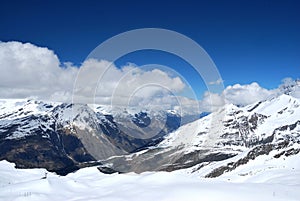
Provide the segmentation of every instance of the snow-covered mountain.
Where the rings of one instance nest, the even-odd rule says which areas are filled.
[[[187,123],[179,128],[181,117],[174,111],[142,111],[136,108],[119,108],[113,110],[107,106],[97,105],[55,103],[30,100],[1,100],[0,125],[0,158],[16,163],[17,167],[43,167],[61,174],[66,174],[82,167],[93,165],[100,165],[99,170],[107,173],[116,172],[173,171],[179,169],[197,167],[199,169],[209,164],[239,156],[243,153],[250,153],[250,156],[245,156],[241,162],[235,161],[233,166],[238,166],[261,155],[268,154],[273,150],[283,151],[300,142],[300,100],[288,94],[284,94],[243,107],[239,107],[229,103],[217,111],[191,123]],[[231,169],[230,164],[211,171],[211,176],[218,176]]]
[[[156,144],[162,140],[164,135],[178,128],[181,123],[181,117],[177,114],[173,112],[165,111],[156,112],[152,111],[141,111],[137,109],[127,109],[121,108],[117,111],[108,110],[106,106],[91,106],[83,104],[71,104],[50,102],[31,100],[0,100],[0,159],[4,159],[16,163],[17,167],[43,167],[61,174],[65,174],[79,168],[83,163],[105,159],[111,156],[119,155],[123,155],[148,146]],[[147,135],[149,128],[157,132],[152,135]]]
[[[285,94],[244,107],[240,107],[230,104],[200,119],[177,128],[181,118],[173,111],[152,113],[152,111],[140,111],[136,109],[120,108],[116,111],[111,110],[105,106],[91,106],[80,104],[53,103],[29,100],[0,100],[0,158],[14,162],[16,167],[29,168],[44,167],[48,169],[16,169],[13,164],[6,161],[0,161],[0,198],[6,200],[20,199],[25,200],[55,200],[59,199],[72,200],[140,200],[142,195],[144,200],[199,200],[199,198],[207,200],[276,200],[280,201],[299,200],[300,174],[300,100],[288,94]],[[141,139],[150,123],[154,122],[154,129],[161,125],[160,121],[164,122],[164,127],[159,135],[149,139]],[[120,172],[128,174],[104,174],[100,172],[109,173]],[[62,175],[69,173],[67,176],[61,177],[49,170]],[[73,173],[69,172],[83,168]],[[129,173],[133,171],[141,174]]]
[[[300,142],[300,100],[288,95],[284,94],[277,97],[243,107],[238,107],[231,104],[226,105],[218,111],[196,121],[185,125],[173,132],[167,135],[162,142],[144,151],[124,156],[111,158],[103,163],[107,163],[109,167],[120,172],[128,172],[132,171],[139,172],[158,170],[172,171],[178,169],[187,168],[196,165],[203,166],[212,162],[224,160],[238,155],[245,152],[249,152],[253,151],[255,157],[263,154],[267,154],[274,149],[284,149]],[[255,151],[256,148],[261,151]]]

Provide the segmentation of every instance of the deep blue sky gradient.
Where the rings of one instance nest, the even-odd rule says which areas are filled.
[[[192,1],[188,0],[180,1],[162,0],[140,1],[91,1],[87,0],[83,1],[14,1],[2,0],[0,5],[0,41],[7,41],[13,40],[32,43],[39,46],[44,46],[55,51],[62,62],[69,61],[79,65],[94,48],[107,39],[115,35],[132,29],[153,27],[174,30],[187,36],[199,43],[208,53],[214,61],[227,85],[238,83],[245,84],[255,81],[267,88],[273,88],[280,84],[281,79],[287,77],[298,78],[300,74],[300,1],[295,0],[269,1],[262,0],[250,1],[222,1],[218,0],[208,1]],[[157,52],[134,53],[118,60],[117,65],[123,65],[127,62],[132,62],[141,65],[152,63],[159,63],[170,66],[176,70],[187,64],[175,57]],[[188,70],[182,74],[188,76],[192,85],[201,94],[204,89],[201,79],[194,77],[192,70]]]

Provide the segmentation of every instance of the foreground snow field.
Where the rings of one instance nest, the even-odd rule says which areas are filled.
[[[218,178],[210,179],[201,177],[201,172],[190,173],[188,170],[182,170],[169,173],[167,172],[147,172],[140,174],[133,173],[106,175],[99,172],[96,167],[85,168],[65,176],[58,176],[52,173],[47,173],[47,178],[43,179],[47,171],[43,169],[15,169],[14,164],[3,161],[0,162],[0,200],[73,200],[77,200],[134,201],[151,201],[155,200],[162,201],[188,201],[193,200],[197,201],[201,200],[208,201],[249,201],[300,201],[300,154],[271,160],[269,156],[262,156],[246,165],[238,168],[234,171],[225,174]]]

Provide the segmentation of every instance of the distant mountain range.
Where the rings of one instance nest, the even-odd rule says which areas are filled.
[[[182,117],[174,111],[145,111],[135,108],[118,108],[114,110],[107,106],[79,104],[71,104],[39,101],[33,100],[11,100],[0,100],[0,160],[4,159],[16,163],[18,167],[43,167],[61,174],[65,174],[77,169],[88,162],[103,160],[116,155],[122,155],[135,152],[146,148],[162,141],[165,135],[175,130],[182,124]],[[193,116],[188,116],[189,121],[192,121],[199,117]]]
[[[0,160],[7,160],[15,163],[18,168],[31,168],[42,167],[62,175],[87,166],[98,165],[100,171],[107,173],[118,172],[171,171],[186,168],[195,167],[199,170],[212,162],[225,160],[241,154],[246,151],[253,154],[242,157],[242,161],[235,161],[235,167],[263,154],[267,154],[273,150],[286,150],[295,144],[300,144],[300,100],[287,94],[283,94],[248,106],[239,107],[229,103],[215,112],[201,116],[188,116],[182,124],[182,117],[175,111],[143,111],[136,108],[120,108],[111,111],[107,106],[94,106],[82,104],[72,104],[48,102],[31,100],[0,100]],[[232,169],[229,164],[214,169],[207,173],[207,177],[214,177]],[[291,153],[297,154],[297,150]]]

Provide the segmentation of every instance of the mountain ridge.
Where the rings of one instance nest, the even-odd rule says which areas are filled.
[[[46,102],[34,100],[2,100],[0,102],[0,146],[1,144],[0,158],[16,163],[18,167],[44,167],[51,171],[68,173],[70,168],[70,170],[77,169],[82,163],[95,161],[113,156],[126,154],[142,148],[148,144],[154,144],[160,141],[164,135],[180,126],[180,118],[177,114],[165,112],[155,113],[150,114],[144,112],[143,116],[136,114],[125,113],[120,116],[115,116],[111,113],[94,110],[86,104],[77,104]],[[159,131],[157,135],[149,136],[145,136],[144,127],[140,124],[135,123],[144,121],[146,116],[152,122],[151,128]],[[166,119],[164,123],[159,123],[162,118]],[[168,117],[175,121],[168,121]],[[163,118],[159,115],[167,115]],[[132,121],[129,126],[128,121]],[[142,139],[138,136],[144,136]],[[63,171],[64,167],[67,171]],[[58,164],[56,168],[55,163]]]
[[[300,143],[300,126],[299,122],[300,118],[300,103],[299,99],[284,94],[275,98],[243,107],[239,107],[229,103],[217,111],[205,117],[188,124],[184,125],[173,132],[165,136],[164,140],[151,148],[147,151],[140,153],[131,154],[130,156],[104,161],[104,163],[113,164],[110,168],[123,172],[140,172],[156,170],[164,170],[171,171],[184,168],[188,168],[198,164],[227,159],[245,152],[250,151],[257,146],[271,144],[272,146],[281,142],[288,141],[292,143]],[[219,125],[211,124],[219,121]],[[154,169],[152,163],[157,164]]]
[[[276,97],[245,106],[238,106],[231,104],[227,104],[218,110],[190,123],[181,126],[181,118],[176,111],[155,112],[124,108],[116,111],[109,111],[107,107],[101,106],[92,107],[86,104],[54,103],[32,100],[0,100],[1,105],[0,122],[0,144],[1,148],[0,159],[16,163],[18,167],[43,167],[61,174],[66,174],[82,167],[93,165],[99,165],[100,171],[119,172],[171,171],[217,161],[222,161],[238,155],[245,151],[249,151],[259,145],[276,144],[287,140],[298,144],[300,140],[300,100],[285,93]],[[151,128],[156,135],[147,135]]]

